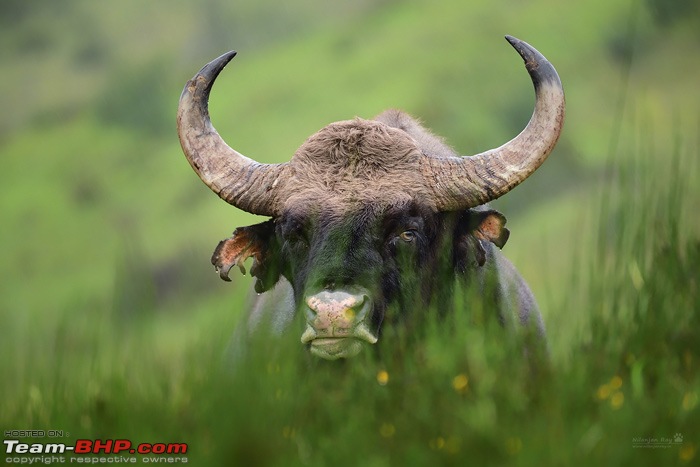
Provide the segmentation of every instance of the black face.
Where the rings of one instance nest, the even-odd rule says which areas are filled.
[[[293,286],[297,310],[305,315],[308,324],[301,341],[308,344],[313,354],[330,359],[350,356],[359,352],[364,344],[377,342],[381,324],[387,318],[395,320],[429,295],[436,262],[436,240],[443,216],[434,214],[418,205],[378,210],[373,205],[340,216],[329,211],[304,209],[299,211],[289,210],[275,222],[275,231],[282,267],[281,271]],[[388,316],[389,309],[396,316]]]
[[[469,272],[485,264],[488,241],[502,248],[508,237],[505,219],[500,213],[490,210],[469,210],[451,213],[435,213],[416,203],[379,209],[371,203],[355,211],[338,213],[329,209],[312,209],[307,205],[298,209],[289,209],[278,218],[260,224],[236,229],[232,237],[220,242],[211,259],[223,279],[228,280],[229,269],[236,264],[241,268],[246,258],[254,257],[251,273],[257,278],[255,290],[261,293],[274,287],[282,274],[292,284],[297,312],[305,316],[306,326],[301,338],[313,354],[329,359],[347,357],[357,354],[365,345],[377,342],[382,328],[402,321],[414,312],[424,310],[429,304],[441,311],[448,310],[455,274],[470,278]]]

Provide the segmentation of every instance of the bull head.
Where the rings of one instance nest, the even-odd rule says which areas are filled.
[[[292,284],[297,308],[306,315],[306,327],[301,339],[316,354],[329,359],[357,354],[363,342],[376,343],[388,303],[407,298],[400,290],[412,287],[429,296],[430,275],[445,264],[444,257],[463,251],[459,259],[450,260],[450,267],[465,270],[465,258],[474,257],[478,267],[486,261],[481,242],[491,242],[501,247],[507,237],[503,216],[490,210],[472,210],[505,194],[533,173],[550,154],[562,130],[565,102],[561,82],[553,66],[534,48],[514,37],[505,37],[523,58],[536,92],[535,110],[525,129],[509,142],[497,148],[471,156],[458,155],[407,115],[397,111],[386,112],[373,120],[358,119],[333,123],[311,136],[285,164],[263,164],[247,158],[228,146],[211,124],[207,103],[214,80],[236,53],[228,52],[205,66],[186,84],[180,99],[177,122],[180,141],[188,161],[204,183],[228,203],[250,213],[273,217],[270,222],[237,229],[233,237],[220,243],[211,259],[224,280],[232,266],[254,256],[253,275],[257,278],[256,289],[261,292],[273,287],[282,274]],[[440,233],[450,229],[463,231],[446,241]]]

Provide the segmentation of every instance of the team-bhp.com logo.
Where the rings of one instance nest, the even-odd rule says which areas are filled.
[[[69,463],[136,463],[136,457],[122,455],[127,454],[136,454],[152,456],[143,458],[141,462],[187,462],[187,457],[166,457],[170,456],[183,456],[187,453],[188,445],[184,443],[145,443],[135,444],[127,439],[115,439],[97,440],[77,439],[73,445],[63,443],[38,443],[28,444],[16,439],[4,439],[6,463],[34,464],[45,463],[65,463],[66,459],[52,456],[71,453],[78,455],[69,459]],[[110,455],[114,455],[106,459],[102,457],[93,457],[89,455]],[[36,456],[48,456],[52,457],[37,458]]]

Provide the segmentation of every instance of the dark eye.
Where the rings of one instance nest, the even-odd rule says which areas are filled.
[[[416,237],[416,232],[413,230],[409,230],[402,232],[399,236],[400,239],[405,242],[409,243],[414,241]]]
[[[282,226],[281,231],[281,236],[287,246],[294,247],[305,247],[307,244],[307,240],[303,224],[296,222],[289,222]]]
[[[294,246],[307,246],[307,241],[303,231],[299,230],[295,230],[291,232],[288,232],[285,236],[285,240],[290,244]]]

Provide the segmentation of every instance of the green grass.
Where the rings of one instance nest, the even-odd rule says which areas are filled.
[[[561,282],[567,289],[547,325],[553,351],[548,363],[534,363],[523,358],[518,337],[506,332],[469,297],[459,313],[443,322],[427,317],[419,329],[386,333],[377,353],[365,352],[352,361],[329,363],[308,358],[294,333],[282,338],[263,337],[251,343],[246,357],[232,360],[225,353],[235,321],[225,310],[245,305],[200,299],[187,306],[198,315],[196,327],[184,312],[130,316],[117,313],[85,315],[78,321],[67,311],[36,326],[29,320],[18,338],[36,339],[43,329],[43,344],[15,356],[3,373],[13,376],[4,382],[3,423],[8,426],[51,427],[68,430],[83,438],[127,437],[140,441],[189,442],[189,462],[200,465],[270,465],[421,465],[508,464],[521,465],[615,464],[674,465],[697,459],[700,400],[700,324],[698,320],[700,241],[696,220],[686,218],[693,208],[690,184],[697,168],[697,151],[689,152],[678,145],[665,165],[649,164],[646,156],[615,167],[600,200],[593,202],[595,228],[580,238],[587,246],[578,250],[572,277]],[[672,438],[680,432],[684,443],[665,449],[634,448],[632,438]]]
[[[688,177],[678,171],[696,168],[696,154],[681,156],[679,148],[667,167],[617,166],[618,174],[606,187],[597,221],[599,236],[596,249],[579,252],[578,268],[558,309],[559,320],[549,323],[549,333],[557,344],[550,364],[535,370],[521,356],[515,339],[486,317],[475,327],[473,306],[442,324],[428,319],[420,336],[386,334],[379,358],[367,356],[345,364],[308,363],[294,351],[298,346],[293,339],[272,350],[263,342],[253,348],[254,358],[239,374],[223,376],[227,389],[214,406],[230,408],[231,419],[218,420],[219,433],[235,433],[226,449],[210,454],[218,461],[233,458],[264,465],[354,465],[359,458],[371,465],[463,465],[466,459],[480,465],[511,463],[518,465],[625,464],[667,465],[682,464],[696,456],[700,426],[697,415],[700,390],[698,317],[697,312],[700,247],[696,221],[692,230],[683,219],[691,207],[686,198]],[[672,438],[677,432],[684,436],[684,444],[668,449],[634,448],[632,438]],[[570,334],[565,347],[558,337],[559,327]],[[567,351],[573,355],[567,360],[560,356]],[[205,395],[218,392],[208,386]]]

